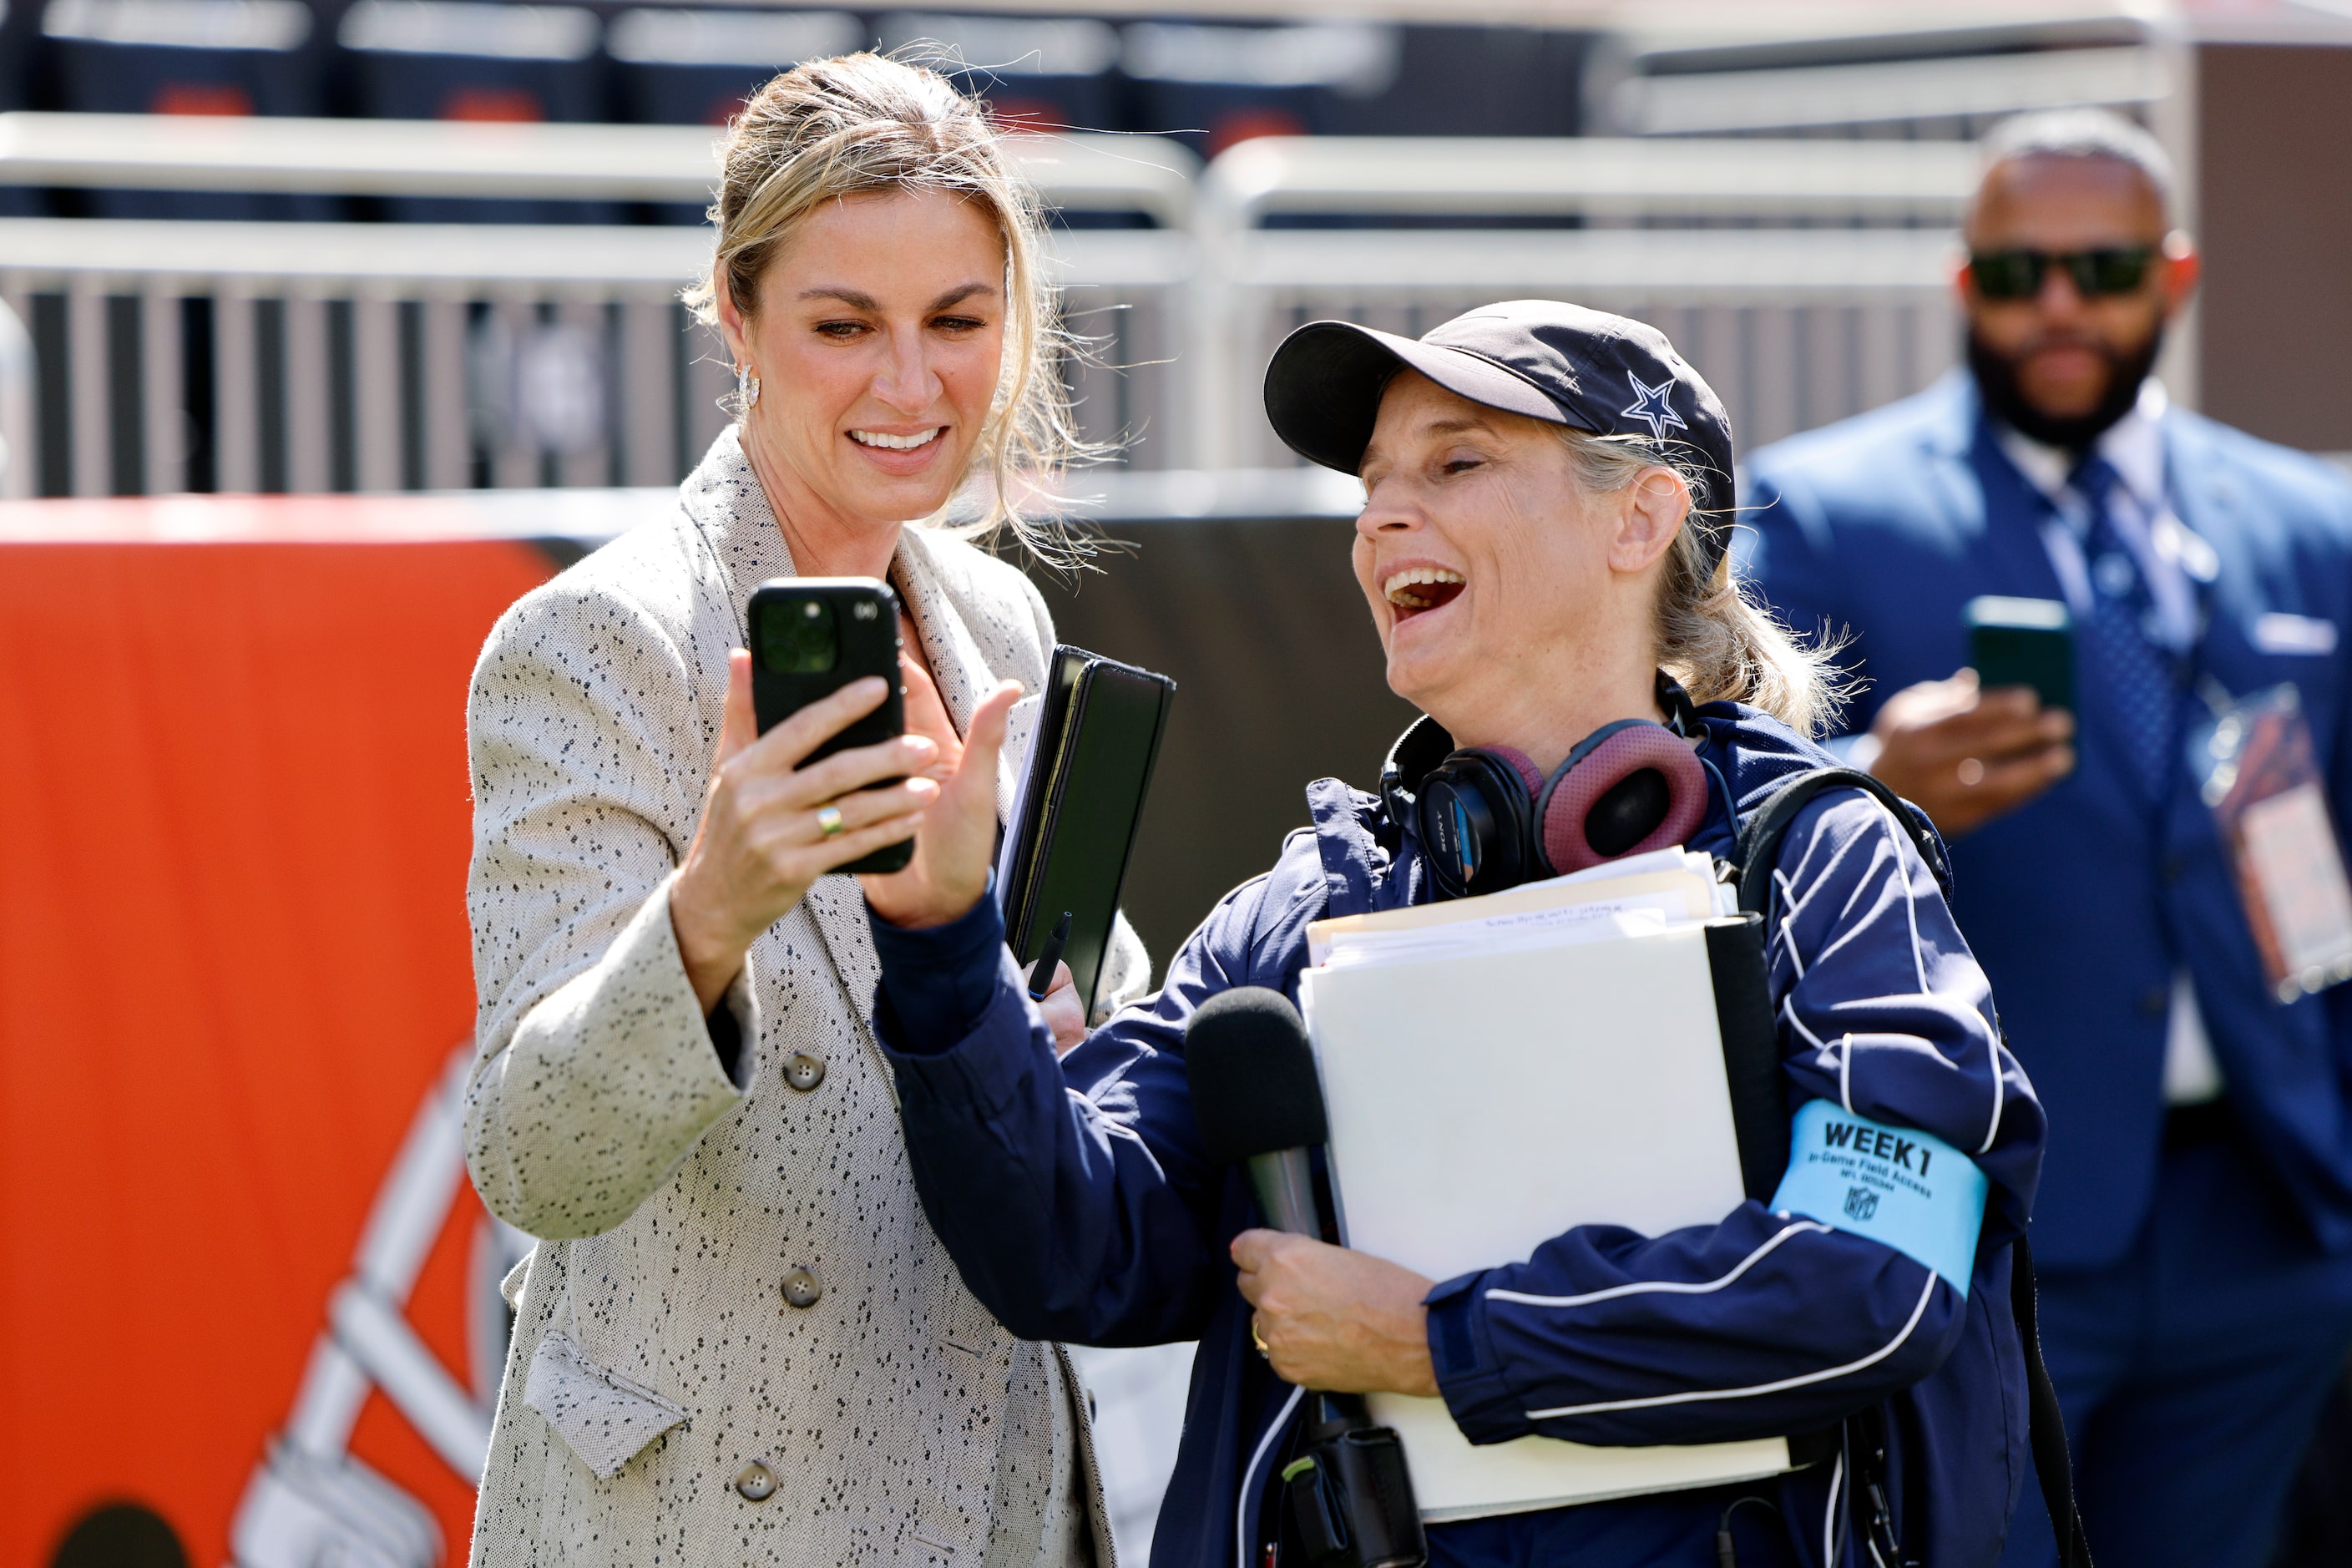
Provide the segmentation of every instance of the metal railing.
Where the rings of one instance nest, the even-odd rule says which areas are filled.
[[[258,223],[25,218],[0,220],[0,301],[27,331],[30,363],[11,361],[0,325],[0,432],[10,443],[0,493],[162,493],[187,488],[302,491],[670,483],[688,468],[725,417],[714,404],[730,384],[715,336],[689,321],[677,296],[708,259],[708,232],[697,226]],[[19,113],[0,115],[0,183],[112,188],[707,203],[716,176],[714,133],[704,128],[226,119]],[[1124,356],[1171,357],[1160,296],[1183,282],[1196,159],[1164,139],[1071,135],[1015,139],[1019,167],[1061,211],[1132,214],[1156,227],[1068,232],[1055,256],[1082,325],[1111,301],[1133,307],[1109,318],[1104,365],[1073,366],[1092,437],[1110,441],[1148,416],[1108,364]]]
[[[2158,101],[2170,91],[2170,73],[2159,47],[2140,44],[1969,57],[1636,76],[1618,83],[1606,96],[1601,112],[1611,127],[1636,135],[1718,135],[1735,132],[1788,132],[1801,127],[1910,125],[1943,121],[1966,134],[2002,114],[2084,104],[2130,106]]]
[[[1922,385],[1953,358],[1955,328],[1948,298],[1951,230],[1975,170],[1966,144],[1843,141],[1268,139],[1242,143],[1201,171],[1180,147],[1150,137],[1019,138],[1023,169],[1063,211],[1126,214],[1139,226],[1057,229],[1052,248],[1075,328],[1098,340],[1091,362],[1069,366],[1087,436],[1129,441],[1126,461],[1143,469],[1286,464],[1256,411],[1255,379],[1278,332],[1317,315],[1343,315],[1410,333],[1492,298],[1553,293],[1654,320],[1717,385],[1748,444],[1848,414]],[[0,219],[0,299],[28,329],[30,381],[0,323],[0,434],[8,437],[7,493],[153,493],[186,488],[308,490],[668,484],[689,465],[724,417],[712,403],[729,383],[715,340],[688,322],[676,294],[708,256],[700,227]],[[0,183],[224,190],[677,202],[706,199],[714,172],[711,133],[701,129],[0,115]]]
[[[1953,231],[1976,174],[1974,149],[1963,144],[1824,141],[1575,139],[1559,141],[1276,138],[1244,142],[1216,160],[1204,174],[1195,225],[1205,263],[1194,284],[1187,384],[1193,461],[1204,467],[1263,465],[1284,458],[1251,399],[1240,398],[1281,332],[1305,320],[1338,315],[1413,336],[1458,311],[1499,298],[1557,295],[1649,320],[1667,332],[1723,395],[1744,442],[1750,445],[1848,415],[1922,386],[1956,356],[1948,280]],[[1270,227],[1343,215],[1366,223],[1548,220],[1574,227]]]
[[[732,384],[715,336],[689,321],[677,296],[709,256],[705,234],[697,228],[232,223],[0,219],[0,299],[29,329],[35,363],[16,384],[33,417],[10,434],[7,493],[161,493],[185,489],[314,491],[671,483],[689,467],[726,417],[715,402]],[[1107,230],[1068,235],[1057,258],[1077,308],[1106,289],[1146,303],[1183,281],[1177,236]],[[1146,321],[1118,323],[1130,342],[1150,323]],[[1087,368],[1082,386],[1117,378]],[[1096,401],[1123,407],[1118,386]]]
[[[16,112],[0,113],[0,184],[394,196],[399,195],[706,203],[718,171],[719,133],[710,127]],[[1140,211],[1171,229],[1186,223],[1198,160],[1165,138],[1072,133],[1013,138],[1015,163],[1066,211]]]

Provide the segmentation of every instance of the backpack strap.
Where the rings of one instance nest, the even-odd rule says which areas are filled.
[[[2092,1561],[2074,1487],[2070,1452],[2060,1403],[2045,1363],[2038,1334],[2035,1280],[2028,1238],[2021,1236],[2012,1245],[2012,1310],[2024,1357],[2029,1397],[2029,1440],[2041,1489],[2055,1538],[2061,1568],[2092,1568]]]
[[[1941,839],[1927,818],[1882,781],[1861,770],[1841,765],[1811,769],[1789,777],[1740,821],[1733,864],[1737,873],[1739,909],[1762,915],[1769,909],[1772,873],[1781,839],[1797,816],[1822,792],[1834,788],[1855,788],[1876,798],[1907,832],[1941,889],[1948,895],[1952,884],[1949,865]]]
[[[1952,885],[1948,860],[1939,836],[1927,818],[1877,777],[1850,767],[1830,765],[1790,776],[1740,822],[1733,865],[1741,911],[1763,916],[1769,905],[1780,843],[1797,816],[1824,790],[1857,788],[1880,801],[1910,835],[1916,848],[1948,897]],[[2035,1288],[2030,1247],[2022,1236],[2012,1244],[2011,1310],[2021,1342],[2028,1386],[2030,1449],[2056,1540],[2061,1568],[2091,1568],[2092,1562],[2074,1488],[2070,1456],[2061,1407],[2039,1342]],[[1874,1528],[1887,1525],[1887,1519],[1874,1519]]]

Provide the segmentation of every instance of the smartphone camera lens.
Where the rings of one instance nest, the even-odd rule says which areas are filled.
[[[826,599],[811,598],[769,605],[761,627],[761,658],[770,672],[787,674],[814,674],[832,670],[838,658],[837,618],[833,604]]]

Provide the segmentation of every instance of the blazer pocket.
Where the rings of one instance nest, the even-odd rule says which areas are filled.
[[[552,1426],[572,1451],[602,1479],[609,1480],[653,1440],[686,1420],[686,1411],[660,1395],[593,1362],[569,1335],[552,1329],[541,1339],[527,1374],[523,1401]]]

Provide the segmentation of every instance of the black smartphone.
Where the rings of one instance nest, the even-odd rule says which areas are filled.
[[[2043,708],[2073,710],[2075,706],[2074,654],[2070,615],[2065,605],[2054,600],[1984,595],[1968,602],[1963,614],[1969,638],[1970,659],[1983,691],[2019,686],[2032,688]]]
[[[845,578],[775,578],[760,584],[751,598],[748,615],[755,716],[761,734],[804,707],[864,677],[884,679],[888,691],[883,704],[819,745],[801,765],[804,767],[841,751],[875,744],[898,737],[904,731],[903,692],[899,677],[899,606],[893,589],[878,579]],[[912,837],[837,868],[844,872],[893,873],[907,867],[913,854]],[[892,778],[872,787],[897,784]]]

